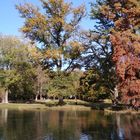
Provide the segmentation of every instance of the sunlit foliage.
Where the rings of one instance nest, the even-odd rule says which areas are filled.
[[[25,19],[25,22],[21,30],[27,38],[31,39],[34,43],[35,42],[41,43],[44,51],[43,54],[44,66],[45,68],[61,70],[63,69],[66,71],[70,69],[72,70],[79,66],[79,62],[78,60],[83,50],[82,44],[79,41],[79,24],[85,15],[85,9],[83,5],[79,6],[80,7],[74,8],[72,7],[72,3],[65,2],[64,0],[40,0],[42,4],[42,10],[39,10],[39,8],[30,3],[26,3],[22,5],[17,5],[16,7],[20,13],[21,17]]]
[[[140,97],[140,78],[139,74],[140,70],[140,37],[139,33],[140,25],[140,1],[138,0],[107,0],[105,4],[101,7],[100,7],[102,12],[101,13],[102,18],[103,18],[110,21],[113,25],[113,27],[111,31],[110,39],[113,46],[113,61],[115,62],[116,66],[116,70],[119,80],[119,87],[121,93],[122,91],[122,97],[125,102],[127,102],[131,100],[132,99],[137,99],[137,101]]]

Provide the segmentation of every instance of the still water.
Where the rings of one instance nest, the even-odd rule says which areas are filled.
[[[88,111],[64,111],[52,110],[42,111],[38,110],[30,111],[16,110],[12,110],[2,109],[4,110],[0,110],[0,140],[140,140],[140,115],[132,115],[126,114],[128,115],[121,114],[123,115],[117,114],[108,114],[101,111],[94,111],[96,110]]]

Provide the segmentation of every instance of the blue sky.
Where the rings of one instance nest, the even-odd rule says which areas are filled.
[[[20,18],[18,11],[15,8],[15,4],[26,2],[30,2],[36,5],[40,5],[40,4],[39,0],[0,0],[0,33],[8,35],[12,35],[21,36],[21,32],[20,34],[19,29],[24,23],[24,19]],[[90,7],[89,2],[94,1],[92,0],[67,0],[65,1],[72,2],[74,6],[77,6],[83,3],[85,3],[87,9],[89,12]],[[89,20],[90,19],[86,18],[82,21],[81,26],[84,29],[88,29],[93,27],[93,22],[89,22]]]

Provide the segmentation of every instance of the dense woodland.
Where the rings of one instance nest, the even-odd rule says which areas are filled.
[[[24,36],[24,40],[13,36],[0,35],[0,98],[2,103],[8,103],[8,100],[13,101],[32,101],[42,99],[57,99],[61,100],[65,98],[75,98],[93,102],[103,99],[110,99],[115,103],[135,104],[136,106],[140,106],[140,32],[139,34],[140,26],[140,0],[99,0],[90,3],[90,13],[87,14],[86,9],[83,4],[78,7],[73,7],[72,3],[65,2],[64,0],[40,0],[42,4],[40,8],[30,3],[20,4],[15,7],[19,12],[19,14],[25,21],[23,26],[20,30]],[[93,26],[92,30],[82,30],[80,27],[80,23],[87,17],[96,23]]]

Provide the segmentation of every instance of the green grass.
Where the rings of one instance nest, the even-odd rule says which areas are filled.
[[[66,104],[62,106],[58,105],[58,100],[41,100],[43,101],[38,101],[32,104],[33,103],[26,104],[28,103],[10,103],[6,104],[0,103],[0,109],[12,109],[25,110],[29,110],[38,109],[38,110],[43,109],[60,110],[89,110],[92,108],[86,105],[89,103],[84,101],[78,100],[77,102],[77,106],[75,100],[64,100]]]
[[[68,99],[64,99],[64,104],[67,105],[77,105],[90,106],[91,103],[85,101],[79,100],[75,101],[77,100]],[[40,101],[36,101],[36,103],[45,104],[45,105],[50,107],[53,106],[58,106],[58,100],[38,100]]]
[[[105,109],[104,111],[109,114],[115,113],[116,115],[116,113],[123,114],[140,114],[140,111],[133,110],[129,109],[123,110],[115,111],[111,109]]]
[[[14,109],[18,110],[16,109],[21,110],[65,110],[72,111],[77,110],[81,111],[83,110],[88,111],[86,110],[91,110],[91,108],[89,107],[84,106],[80,105],[70,105],[56,106],[49,107],[44,104],[20,104],[14,103],[10,103],[8,104],[0,104],[0,109]]]
[[[43,104],[47,106],[47,107],[51,107],[52,109],[52,107],[58,109],[63,108],[67,109],[65,108],[69,109],[70,107],[74,107],[81,108],[79,107],[83,108],[87,108],[87,107],[91,109],[102,110],[107,109],[105,108],[111,107],[112,104],[107,102],[108,103],[104,102],[106,103],[102,102],[96,103],[79,100],[71,99],[64,99],[64,101],[65,105],[61,106],[58,105],[58,100],[40,100],[35,103],[42,104]]]
[[[44,110],[42,109],[47,110],[87,110],[85,111],[93,109],[98,110],[104,110],[105,112],[112,113],[134,113],[137,111],[134,111],[126,109],[121,109],[117,111],[112,109],[112,104],[110,103],[99,102],[97,103],[92,103],[80,100],[77,100],[77,103],[76,100],[70,100],[66,99],[64,100],[65,104],[65,105],[60,106],[59,104],[58,106],[58,100],[41,100],[34,103],[28,103],[30,104],[24,103],[12,103],[4,104],[0,103],[0,109],[10,109],[27,110]],[[139,113],[140,113],[140,111],[136,112]]]
[[[56,109],[60,109],[60,108],[64,109],[68,108],[67,109],[71,108],[69,109],[75,108],[79,109],[82,108],[80,109],[85,108],[83,109],[87,108],[98,109],[103,109],[108,107],[112,104],[106,103],[92,103],[80,100],[78,100],[64,99],[64,105],[60,106],[59,104],[58,106],[58,100],[41,100],[37,101],[34,103],[28,103],[30,104],[24,103],[14,103],[2,104],[1,102],[0,106],[0,110],[1,108],[16,109],[53,109],[51,108]]]
[[[2,104],[1,102],[0,107],[0,109],[7,109],[5,108],[10,109],[44,109],[47,107],[43,104],[25,104],[21,103],[23,104],[19,103],[14,103]]]

